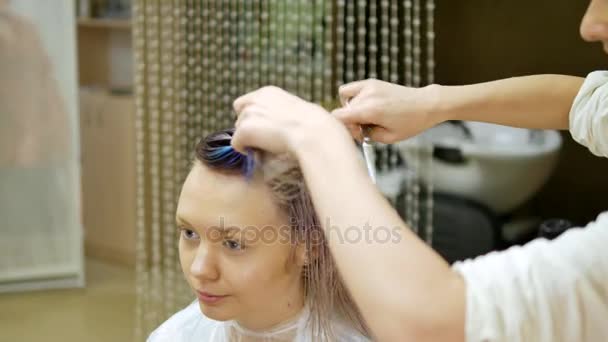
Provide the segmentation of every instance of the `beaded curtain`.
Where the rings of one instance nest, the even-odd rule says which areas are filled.
[[[337,88],[344,83],[367,78],[375,78],[416,87],[432,83],[434,75],[434,0],[135,0],[133,6],[137,121],[136,126],[137,148],[137,186],[136,337],[141,340],[160,323],[193,299],[179,266],[174,215],[181,185],[189,169],[194,144],[203,135],[234,125],[231,102],[240,95],[264,85],[277,85],[307,100],[317,102],[329,109],[337,107]],[[405,218],[415,232],[420,228],[420,205],[430,208],[433,199],[419,200],[422,189],[432,194],[432,184],[423,184],[409,178],[404,203]],[[402,162],[392,146],[377,147],[377,168],[388,171]],[[416,173],[430,171],[430,159],[412,156],[409,168]],[[429,243],[432,229],[427,228],[424,235]],[[425,226],[432,227],[431,215],[427,215]]]

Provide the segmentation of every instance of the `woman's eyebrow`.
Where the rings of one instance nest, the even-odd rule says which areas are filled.
[[[241,228],[235,226],[223,227],[216,227],[218,226],[214,227],[217,228],[222,235],[227,235],[229,236],[240,233],[243,231]],[[192,228],[196,227],[183,218],[179,216],[176,216],[176,221],[177,225],[184,225],[191,228]]]
[[[223,236],[230,237],[228,238],[233,237],[241,233],[242,233],[242,229],[241,229],[237,227],[232,226],[230,227],[223,227],[219,229],[220,232]]]
[[[176,223],[179,225],[185,225],[193,228],[194,226],[186,220],[180,217],[181,216],[176,216]]]

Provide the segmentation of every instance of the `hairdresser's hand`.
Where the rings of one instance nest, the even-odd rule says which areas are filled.
[[[422,88],[411,88],[374,79],[370,79],[346,84],[340,87],[339,94],[343,107],[331,113],[345,124],[356,139],[361,140],[360,125],[376,125],[369,135],[372,140],[384,143],[391,143],[414,136],[429,128],[443,121],[436,111],[438,99],[436,86],[430,86]]]
[[[306,101],[277,87],[267,86],[244,95],[235,100],[233,106],[238,116],[235,133],[232,140],[232,146],[237,150],[243,152],[247,146],[277,154],[284,153],[297,154],[297,150],[316,140],[326,140],[330,137],[336,139],[351,140],[348,132],[340,122],[320,106]]]

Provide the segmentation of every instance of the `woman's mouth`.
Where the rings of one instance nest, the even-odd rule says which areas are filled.
[[[196,293],[199,300],[205,304],[211,305],[216,304],[223,300],[225,298],[229,296],[225,295],[216,295],[202,291],[197,290]]]

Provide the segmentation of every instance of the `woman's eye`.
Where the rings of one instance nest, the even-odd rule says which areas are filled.
[[[187,240],[195,240],[199,238],[197,233],[192,230],[186,229],[182,229],[181,231],[181,235]]]
[[[223,243],[225,247],[226,247],[231,250],[235,250],[236,251],[241,250],[245,249],[243,248],[245,247],[238,242],[234,240],[225,240]]]

